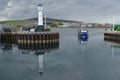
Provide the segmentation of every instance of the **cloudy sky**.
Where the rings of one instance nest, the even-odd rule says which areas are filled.
[[[75,20],[87,22],[91,22],[106,23],[112,23],[112,19],[114,15],[115,17],[115,23],[120,23],[120,0],[0,0],[0,20],[16,20],[30,18],[37,17],[37,7],[38,3],[42,3],[44,7],[44,15],[45,15],[50,18],[62,19],[69,20]]]

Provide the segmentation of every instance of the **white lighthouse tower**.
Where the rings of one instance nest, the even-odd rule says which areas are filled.
[[[43,26],[43,5],[40,3],[38,6],[38,26]]]

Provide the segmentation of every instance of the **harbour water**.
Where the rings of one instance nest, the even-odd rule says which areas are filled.
[[[89,37],[85,43],[78,39],[78,32],[77,34],[78,29],[76,28],[53,28],[53,30],[55,30],[59,31],[60,36],[59,45],[58,45],[46,50],[40,49],[40,50],[34,45],[32,48],[26,48],[25,46],[25,49],[16,44],[1,43],[0,46],[0,80],[119,80],[120,78],[120,50],[119,43],[112,42],[108,41],[104,41],[104,30],[106,29],[100,28],[96,28],[88,29]],[[44,57],[40,58],[41,54]],[[37,48],[33,49],[34,46]],[[38,69],[41,67],[41,70]]]

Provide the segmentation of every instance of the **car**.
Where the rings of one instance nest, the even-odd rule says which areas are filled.
[[[37,32],[44,31],[44,26],[42,25],[38,26],[33,26],[30,30],[30,32]]]
[[[0,29],[1,31],[6,32],[12,32],[12,29],[11,29],[7,27],[4,27]]]

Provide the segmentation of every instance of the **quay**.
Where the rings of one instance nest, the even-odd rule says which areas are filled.
[[[43,32],[8,32],[4,33],[6,32],[1,32],[0,34],[0,38],[1,42],[10,42],[13,43],[11,42],[22,43],[29,43],[27,44],[32,43],[44,43],[42,44],[51,43],[59,42],[59,33],[56,31],[45,31]]]
[[[120,31],[105,31],[104,34],[104,40],[108,40],[118,42],[120,42]]]

